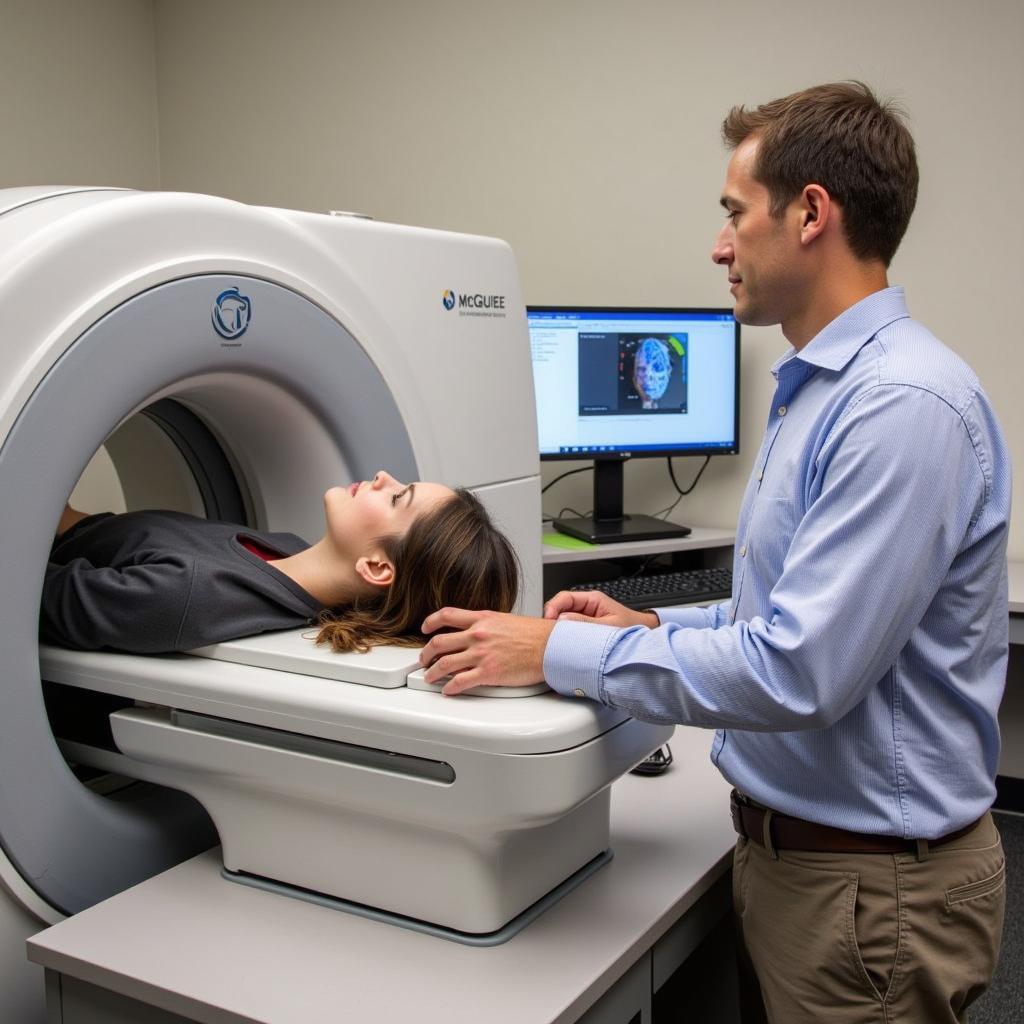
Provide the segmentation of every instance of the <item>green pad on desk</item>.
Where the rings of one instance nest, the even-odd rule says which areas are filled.
[[[600,546],[559,532],[552,532],[542,534],[542,543],[546,545],[571,550],[588,550]]]

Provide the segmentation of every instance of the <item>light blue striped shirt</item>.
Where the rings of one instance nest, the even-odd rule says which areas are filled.
[[[779,812],[855,831],[933,839],[978,818],[992,804],[999,747],[997,712],[1005,681],[1008,637],[1006,546],[1011,487],[1011,459],[989,403],[971,369],[908,315],[901,288],[874,293],[838,316],[801,351],[790,350],[772,369],[777,386],[764,436],[742,504],[737,531],[732,601],[709,608],[662,609],[660,628],[623,628],[559,621],[545,650],[545,677],[554,689],[620,707],[641,719],[717,728],[711,758],[732,785]]]

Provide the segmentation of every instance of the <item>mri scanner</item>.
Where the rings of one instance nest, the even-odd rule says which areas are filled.
[[[221,842],[226,878],[473,943],[498,942],[607,858],[609,785],[667,739],[668,729],[635,721],[615,710],[528,690],[513,699],[443,698],[417,677],[415,652],[379,648],[366,656],[318,652],[303,631],[252,638],[193,653],[150,657],[39,649],[38,608],[45,561],[63,504],[97,450],[107,451],[129,507],[169,507],[316,539],[324,489],[388,468],[400,479],[431,479],[472,488],[510,538],[522,562],[521,611],[540,609],[540,500],[530,355],[516,268],[509,247],[496,240],[338,217],[248,206],[210,197],[97,188],[0,190],[0,665],[0,1019],[32,1020],[42,981],[24,958],[25,937]]]

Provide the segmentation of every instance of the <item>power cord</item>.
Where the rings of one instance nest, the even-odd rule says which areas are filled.
[[[590,511],[582,513],[571,507],[563,507],[556,517],[542,513],[542,522],[546,523],[555,521],[556,519],[563,518],[567,512],[578,518],[583,518],[590,515]]]
[[[684,490],[679,485],[675,475],[671,456],[665,458],[670,478],[678,496],[672,504],[654,514],[655,517],[667,518],[679,503],[682,497],[686,496],[693,491],[711,460],[711,454],[705,456],[703,462],[689,486]],[[582,472],[594,472],[594,464],[567,471],[559,475],[542,487],[541,491],[542,495],[555,484],[567,477]],[[570,508],[562,510],[557,518],[542,513],[542,522],[550,522],[564,515],[566,510],[581,518],[580,513]]]
[[[671,457],[667,457],[666,462],[670,478],[678,496],[672,504],[653,515],[666,519],[678,505],[682,497],[686,496],[693,491],[711,460],[711,454],[705,456],[703,462],[691,483],[685,490],[680,488],[675,476]]]
[[[671,457],[666,458],[667,467],[672,483],[680,497],[685,496],[693,491],[711,460],[711,455],[709,454],[704,457],[704,461],[690,485],[686,490],[680,489],[675,476]]]
[[[556,483],[569,476],[578,473],[591,471],[595,470],[593,465],[586,466],[567,471],[561,474],[542,487],[541,491],[542,495]]]
[[[670,746],[666,744],[665,746],[654,751],[644,760],[631,770],[631,774],[646,776],[655,776],[663,774],[669,768],[673,761],[673,757]]]

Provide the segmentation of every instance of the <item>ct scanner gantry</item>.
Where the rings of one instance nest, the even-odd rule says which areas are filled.
[[[0,691],[0,988],[14,993],[24,980],[22,939],[38,927],[96,903],[222,840],[226,872],[237,880],[393,915],[471,939],[496,933],[579,870],[599,865],[608,845],[608,786],[669,736],[669,728],[637,722],[620,711],[543,693],[512,699],[444,698],[415,679],[415,655],[380,649],[368,656],[326,656],[299,634],[268,635],[199,653],[150,657],[38,649],[38,607],[45,560],[63,504],[92,455],[106,442],[131,507],[146,507],[177,472],[186,510],[316,538],[324,489],[387,468],[401,479],[432,479],[473,488],[511,539],[523,566],[522,611],[540,611],[540,493],[529,343],[514,258],[501,241],[348,218],[253,207],[211,197],[95,188],[31,188],[0,191],[0,637],[3,673]]]

